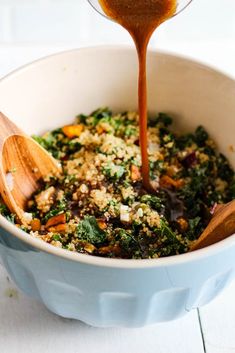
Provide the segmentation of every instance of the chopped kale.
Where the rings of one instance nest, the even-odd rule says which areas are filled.
[[[0,214],[1,214],[6,217],[8,214],[9,216],[9,211],[6,205],[2,203],[0,203]]]
[[[138,131],[137,132],[137,128],[131,126],[127,126],[124,132],[125,136],[128,137],[135,135],[137,135]]]
[[[112,113],[110,109],[108,108],[101,108],[96,110],[90,114],[90,118],[93,118],[89,121],[91,121],[93,126],[96,126],[101,120],[102,119],[110,119],[112,115]]]
[[[16,215],[11,213],[8,208],[7,208],[5,204],[1,203],[0,204],[0,214],[4,216],[8,221],[14,224],[15,224],[16,220]]]
[[[191,146],[194,142],[194,135],[190,133],[189,134],[185,134],[180,136],[176,136],[175,143],[176,143],[176,147],[180,150],[184,150],[187,147]]]
[[[172,230],[170,226],[166,220],[162,218],[161,220],[161,224],[160,228],[156,228],[154,231],[156,235],[160,238],[160,245],[158,251],[160,250],[161,257],[162,256],[167,256],[175,254],[184,252],[185,248],[185,245],[183,241],[180,241],[180,237],[178,236],[177,232]]]
[[[91,216],[86,216],[78,225],[76,233],[78,238],[81,240],[83,240],[96,245],[102,244],[106,239],[106,233],[102,230],[99,227],[95,217]]]
[[[173,121],[171,117],[168,114],[164,113],[159,113],[158,116],[154,117],[149,119],[149,126],[160,126],[167,127],[171,125]]]
[[[228,191],[228,201],[235,199],[235,176],[234,174],[233,180],[230,185]]]
[[[81,148],[82,147],[81,143],[80,143],[77,141],[73,139],[74,140],[69,141],[68,144],[68,148],[67,153],[70,153],[68,154],[78,152]]]
[[[206,141],[207,141],[209,136],[208,135],[208,134],[205,129],[201,126],[200,126],[196,129],[195,134],[195,141],[198,145],[199,146],[204,146]]]
[[[226,158],[223,154],[220,154],[217,159],[218,177],[225,180],[229,182],[233,179],[234,175],[234,172],[229,164],[228,160]]]
[[[112,180],[119,180],[125,174],[125,170],[124,166],[120,165],[116,165],[116,164],[109,162],[111,163],[109,163],[103,167],[103,172],[106,177]]]
[[[57,129],[53,131],[45,134],[43,137],[35,135],[32,136],[35,141],[39,143],[42,147],[49,151],[53,156],[54,157],[58,159],[60,157],[62,145],[60,136],[63,136],[62,131],[61,129]]]
[[[201,217],[197,216],[197,217],[188,220],[189,226],[189,228],[185,235],[189,240],[194,240],[198,238],[198,237],[202,232],[204,228]]]
[[[59,234],[54,234],[53,237],[52,237],[54,241],[61,241],[61,235]]]
[[[174,242],[176,239],[176,233],[172,231],[170,227],[164,219],[161,219],[161,223],[160,228],[155,229],[155,231],[157,235],[162,237],[162,238],[166,237],[169,242]]]
[[[87,116],[83,114],[79,114],[78,116],[77,114],[76,120],[77,118],[77,123],[80,123],[86,125],[87,123]]]
[[[121,229],[117,229],[117,233],[115,238],[119,243],[119,244],[123,250],[124,251],[131,254],[134,251],[139,248],[138,242],[137,241],[130,230]]]
[[[43,219],[44,223],[45,222],[49,221],[47,220],[55,216],[66,212],[67,210],[67,203],[64,198],[63,200],[58,201],[54,208],[52,209],[47,213],[46,214]]]
[[[43,148],[49,150],[49,146],[46,140],[46,139],[43,138],[43,137],[35,135],[32,136],[34,140],[40,144]]]
[[[147,195],[143,195],[140,200],[143,203],[145,203],[154,209],[160,212],[162,212],[163,211],[165,207],[163,203],[164,201],[165,200],[161,198],[154,195],[146,194]]]
[[[194,231],[198,225],[201,220],[201,218],[199,217],[197,217],[193,219],[189,219],[189,225],[190,231]]]

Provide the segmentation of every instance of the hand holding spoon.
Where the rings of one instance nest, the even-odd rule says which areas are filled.
[[[5,203],[12,213],[15,213],[20,223],[27,224],[28,222],[25,212],[28,200],[32,197],[32,194],[38,190],[44,177],[52,175],[58,175],[62,172],[57,161],[35,141],[24,133],[11,121],[7,118],[4,114],[0,113],[0,193]]]

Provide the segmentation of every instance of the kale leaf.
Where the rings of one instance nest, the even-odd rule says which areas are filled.
[[[12,214],[7,207],[7,206],[2,203],[0,203],[0,214],[3,216],[9,221],[14,224],[15,222],[16,215]]]
[[[77,228],[77,235],[79,239],[84,240],[95,245],[98,245],[103,243],[106,239],[106,233],[102,230],[100,229],[98,225],[95,217],[91,216],[86,216],[79,224]]]
[[[235,199],[235,174],[233,180],[231,183],[229,187],[228,194],[228,201],[233,200]]]
[[[209,137],[208,134],[205,129],[201,126],[200,126],[196,129],[195,134],[195,140],[199,147],[200,146],[204,146],[206,141],[208,138]]]
[[[219,154],[219,155],[217,159],[218,177],[225,180],[225,181],[229,182],[233,179],[234,175],[234,172],[229,163],[227,159],[223,154]]]
[[[194,218],[188,220],[189,224],[189,228],[185,235],[190,240],[194,240],[198,238],[203,231],[203,230],[205,227],[201,218],[201,217],[198,216]]]
[[[33,139],[37,142],[45,149],[50,152],[53,156],[54,157],[58,159],[60,155],[61,144],[59,139],[58,138],[58,134],[59,136],[62,132],[62,130],[61,129],[57,129],[53,131],[45,134],[43,137],[35,135],[32,136]]]
[[[106,108],[101,108],[91,113],[92,121],[92,125],[95,126],[102,120],[104,119],[105,121],[107,120],[109,121],[112,117],[112,112],[109,108],[105,107]]]
[[[161,198],[154,195],[145,194],[147,195],[143,195],[140,200],[141,202],[146,204],[150,206],[152,208],[160,212],[164,210],[163,200]]]
[[[111,180],[115,181],[120,179],[121,178],[122,178],[126,171],[124,166],[115,164],[112,162],[110,162],[106,164],[102,169],[104,175]]]
[[[45,216],[43,220],[45,222],[47,222],[50,218],[63,213],[67,211],[67,203],[65,199],[61,199],[63,200],[58,201],[57,205],[54,206]]]
[[[159,113],[158,116],[151,119],[149,119],[149,124],[147,125],[152,126],[154,126],[159,125],[165,127],[169,127],[167,126],[171,125],[173,120],[172,119],[168,114],[164,113]]]
[[[133,232],[123,229],[119,228],[121,229],[117,229],[117,232],[116,239],[123,250],[131,254],[133,252],[137,249],[139,249],[138,243],[132,233]]]

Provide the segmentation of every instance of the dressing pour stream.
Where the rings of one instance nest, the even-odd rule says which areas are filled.
[[[142,173],[143,185],[146,190],[151,193],[156,192],[150,180],[148,153],[147,122],[147,89],[146,66],[147,49],[151,36],[157,27],[175,14],[177,9],[177,0],[125,0],[99,0],[101,6],[106,15],[118,23],[128,31],[132,37],[135,43],[139,60],[139,84],[138,89],[139,113],[140,143],[142,162]]]

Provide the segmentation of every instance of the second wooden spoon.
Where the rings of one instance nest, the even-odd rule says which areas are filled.
[[[190,250],[191,251],[197,250],[208,246],[218,242],[230,236],[235,233],[235,199],[229,203],[218,205],[209,224],[196,242],[192,246]]]

